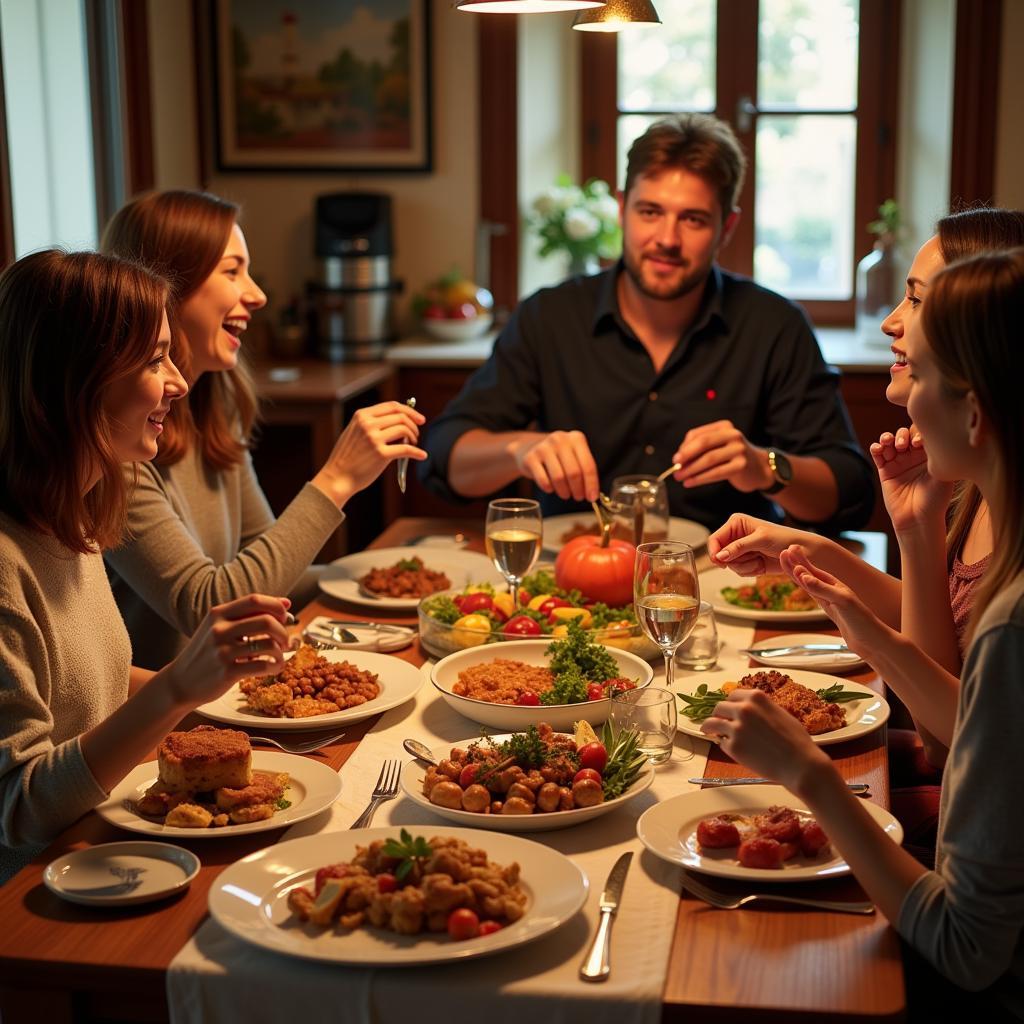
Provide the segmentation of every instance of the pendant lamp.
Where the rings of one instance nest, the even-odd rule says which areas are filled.
[[[632,24],[660,24],[661,20],[651,0],[608,0],[603,7],[597,9],[581,11],[576,15],[572,25],[573,30],[596,32],[616,32]]]
[[[501,13],[524,14],[581,11],[588,9],[599,9],[605,5],[605,0],[457,0],[453,6],[459,10],[480,13]]]

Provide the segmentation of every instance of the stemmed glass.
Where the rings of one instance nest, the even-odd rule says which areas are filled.
[[[535,563],[540,552],[542,540],[541,515],[539,503],[534,499],[495,499],[488,504],[485,531],[485,544],[487,553],[498,570],[506,579],[512,591],[515,609],[519,608],[519,583]]]
[[[666,668],[666,687],[671,689],[674,682],[674,658],[676,650],[691,632],[698,618],[700,606],[699,582],[692,548],[685,543],[664,541],[641,544],[637,547],[634,570],[634,602],[637,618],[648,637],[662,649]]]

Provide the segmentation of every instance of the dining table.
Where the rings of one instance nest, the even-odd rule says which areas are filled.
[[[153,1022],[170,1020],[166,984],[169,964],[208,918],[208,895],[218,876],[238,859],[278,841],[285,830],[207,839],[191,845],[202,865],[187,891],[169,900],[119,908],[92,908],[61,900],[42,883],[45,865],[66,852],[130,837],[91,811],[68,829],[0,889],[0,1017],[4,1023],[103,1021]],[[800,1021],[880,1021],[904,1019],[906,1007],[901,948],[897,934],[880,913],[865,916],[774,904],[732,911],[717,909],[681,890],[662,996],[661,1018],[665,1023],[743,1021],[753,1024]],[[885,809],[889,796],[885,725],[865,735],[824,748],[846,780],[869,784],[868,799]],[[401,518],[387,526],[370,548],[390,548],[441,539],[474,551],[484,551],[482,522],[453,519]],[[375,612],[323,594],[298,613],[298,628],[322,615],[416,626],[415,612]],[[344,736],[315,755],[320,762],[340,771],[380,716],[347,727]],[[842,900],[867,899],[854,877],[808,883],[816,897]],[[741,777],[755,774],[712,745],[704,777]],[[429,657],[417,641],[390,655],[420,667]],[[868,668],[844,676],[882,694],[885,684]],[[755,635],[758,641],[792,630],[757,621]],[[830,622],[801,624],[801,632],[835,633]],[[743,882],[713,879],[721,892],[743,892]],[[181,723],[187,728],[204,720],[193,713]]]

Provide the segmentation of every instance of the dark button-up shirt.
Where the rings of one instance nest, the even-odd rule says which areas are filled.
[[[496,432],[533,428],[543,432],[579,430],[586,436],[607,493],[615,476],[640,473],[658,474],[668,466],[689,429],[720,419],[730,420],[754,444],[821,459],[830,467],[839,488],[837,515],[819,527],[835,531],[863,526],[873,505],[872,471],[854,436],[839,391],[839,374],[826,365],[802,311],[780,295],[715,267],[709,277],[697,316],[659,372],[619,310],[616,284],[621,265],[598,275],[574,278],[555,287],[542,289],[522,302],[497,340],[491,356],[429,428],[425,444],[431,458],[417,467],[421,478],[436,494],[460,501],[446,480],[451,449],[461,435],[474,427]],[[734,511],[779,521],[782,510],[761,493],[742,493],[726,482],[689,489],[668,481],[671,514],[693,519],[715,529]],[[575,511],[585,506],[550,495],[539,495],[546,515]]]

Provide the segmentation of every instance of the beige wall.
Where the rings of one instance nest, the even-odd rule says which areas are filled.
[[[195,50],[190,4],[149,0],[153,111],[157,188],[207,186],[210,190],[243,205],[245,231],[259,279],[277,308],[303,289],[305,281],[315,275],[312,218],[314,197],[323,193],[346,190],[384,191],[392,195],[396,254],[392,272],[407,284],[401,307],[403,320],[408,324],[408,297],[426,282],[455,266],[472,276],[478,207],[477,96],[476,30],[473,16],[453,10],[448,0],[431,0],[434,168],[431,173],[400,175],[372,174],[247,173],[213,174],[204,182],[199,178],[194,93]]]

